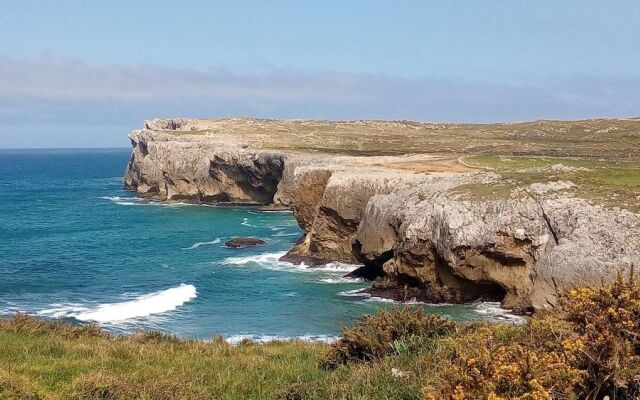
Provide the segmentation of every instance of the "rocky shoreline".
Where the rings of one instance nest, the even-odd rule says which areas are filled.
[[[132,154],[125,173],[125,188],[136,191],[140,197],[162,201],[182,201],[198,203],[246,204],[275,209],[291,209],[304,233],[296,245],[282,258],[286,261],[318,265],[334,261],[363,264],[362,275],[374,281],[369,293],[398,300],[416,299],[420,301],[460,303],[481,300],[501,301],[504,306],[520,311],[548,308],[556,304],[558,293],[576,285],[597,284],[615,277],[616,273],[640,264],[640,216],[632,211],[593,203],[567,190],[567,184],[544,182],[512,189],[504,196],[477,199],[460,189],[470,186],[506,185],[508,179],[494,172],[446,160],[440,154],[382,155],[340,155],[295,149],[262,149],[251,136],[216,129],[216,120],[153,120],[145,122],[144,129],[131,131]]]

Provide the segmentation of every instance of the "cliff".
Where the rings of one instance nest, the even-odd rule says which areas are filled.
[[[638,160],[640,121],[614,120],[487,125],[439,125],[404,122],[357,121],[350,122],[253,120],[249,119],[202,120],[147,120],[143,129],[130,133],[133,150],[125,175],[125,187],[153,200],[266,205],[291,208],[305,234],[284,259],[316,265],[334,261],[365,264],[359,273],[375,279],[369,292],[402,300],[461,302],[485,299],[501,300],[505,306],[522,310],[554,306],[558,293],[576,284],[597,284],[640,262],[640,170]],[[583,138],[579,144],[572,136]]]

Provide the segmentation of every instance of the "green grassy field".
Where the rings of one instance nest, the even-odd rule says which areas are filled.
[[[465,193],[471,197],[481,199],[512,196],[516,188],[523,188],[535,183],[542,183],[556,181],[572,182],[575,186],[566,190],[579,197],[588,199],[596,203],[611,207],[617,206],[634,211],[640,211],[640,162],[623,159],[619,160],[572,158],[481,155],[464,157],[465,164],[496,172],[507,179],[493,185],[467,185],[456,188],[456,191]]]

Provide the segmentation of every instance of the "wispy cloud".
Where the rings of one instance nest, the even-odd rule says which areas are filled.
[[[29,60],[0,58],[0,148],[6,141],[7,128],[40,129],[44,126],[68,126],[74,129],[111,126],[118,129],[135,128],[144,118],[182,116],[219,117],[233,115],[281,118],[371,119],[409,119],[439,121],[472,121],[476,122],[511,121],[544,118],[572,119],[605,116],[630,116],[640,114],[640,76],[606,80],[588,77],[531,82],[517,84],[504,82],[497,78],[480,81],[436,79],[401,79],[393,77],[336,72],[309,72],[286,69],[270,69],[255,73],[239,73],[217,68],[203,69],[172,69],[154,65],[97,65],[77,60],[44,58]],[[107,144],[113,137],[99,139],[98,144]]]

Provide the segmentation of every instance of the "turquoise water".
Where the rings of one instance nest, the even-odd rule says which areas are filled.
[[[340,278],[354,266],[334,264],[322,269],[299,267],[276,261],[298,238],[301,231],[290,213],[263,213],[250,208],[228,208],[178,204],[141,203],[132,193],[122,191],[122,174],[129,157],[128,149],[115,150],[52,150],[0,151],[0,315],[24,312],[47,318],[62,318],[71,322],[93,321],[110,330],[124,332],[145,328],[170,332],[186,337],[210,338],[215,334],[222,334],[234,340],[247,336],[258,339],[305,336],[314,339],[324,339],[339,334],[340,326],[389,303],[380,300],[353,296],[352,292],[368,284]],[[431,311],[448,315],[456,319],[493,318],[501,313],[494,303],[463,306],[425,306]],[[254,248],[226,249],[223,242],[235,236],[254,236],[266,240],[266,245]]]

